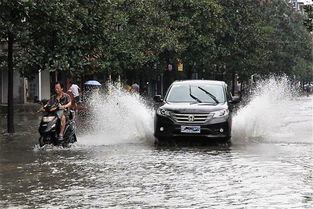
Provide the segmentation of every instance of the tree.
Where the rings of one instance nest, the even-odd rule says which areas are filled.
[[[14,133],[14,119],[13,96],[13,54],[14,56],[13,48],[16,41],[25,35],[24,32],[26,30],[25,17],[27,17],[29,13],[29,9],[34,3],[33,1],[29,0],[12,1],[8,0],[4,0],[0,2],[0,40],[5,40],[8,45],[7,63],[8,75],[8,93],[7,124],[7,129],[8,133]]]
[[[190,0],[176,1],[163,0],[158,2],[158,7],[159,7],[168,14],[169,18],[168,24],[169,30],[174,38],[173,45],[170,45],[161,52],[159,59],[165,64],[177,64],[178,60],[182,61],[184,65],[184,72],[186,70],[189,78],[191,75],[193,69],[201,69],[210,66],[216,58],[216,52],[218,49],[216,43],[217,38],[223,35],[225,23],[221,16],[222,10],[221,6],[216,1],[210,0],[206,0],[194,1]]]
[[[304,25],[307,29],[309,32],[313,32],[313,5],[305,5],[304,7],[305,13],[306,11],[307,16],[304,20]]]
[[[26,20],[28,27],[26,31],[26,37],[20,41],[21,48],[17,62],[19,70],[21,71],[24,76],[31,77],[36,74],[39,70],[56,70],[65,71],[69,74],[73,75],[74,74],[78,75],[82,73],[86,62],[85,57],[92,52],[94,45],[92,41],[92,33],[85,34],[85,25],[89,23],[87,11],[78,1],[74,0],[63,1],[61,0],[55,0],[53,1],[42,1],[31,8]]]
[[[225,68],[220,69],[225,73],[227,73],[233,76],[237,73],[242,77],[246,77],[253,73],[257,67],[256,56],[258,47],[261,43],[260,22],[262,19],[261,6],[260,2],[253,0],[248,0],[244,2],[233,0],[221,0],[219,1],[223,8],[223,17],[226,22],[225,35],[220,37],[218,42],[219,50],[218,58],[215,63],[220,66],[224,64]]]
[[[311,53],[312,47],[312,42],[310,37],[302,25],[303,16],[299,13],[294,11],[284,0],[262,1],[261,3],[253,0],[245,1],[244,4],[240,2],[232,0],[220,0],[219,2],[223,8],[223,17],[227,23],[225,35],[220,37],[220,48],[219,61],[226,63],[226,72],[231,74],[238,73],[241,78],[248,78],[254,73],[266,75],[271,74],[286,74],[291,76],[304,75],[301,71],[306,70],[312,63]]]
[[[286,74],[292,76],[296,76],[301,73],[302,70],[306,70],[312,63],[312,56],[311,52],[312,48],[312,40],[309,34],[305,29],[302,24],[304,18],[300,13],[296,12],[283,1],[281,0],[274,0],[270,6],[263,9],[264,19],[261,26],[262,38],[262,45],[258,48],[260,72],[259,73],[267,74],[271,73],[280,74]]]
[[[89,39],[91,35],[83,33],[83,26],[87,26],[89,17],[86,13],[86,9],[76,0],[71,0],[65,1],[59,0],[51,1],[43,0],[39,1],[31,0],[5,0],[0,2],[0,37],[8,42],[8,58],[7,62],[9,75],[8,80],[8,133],[14,132],[13,109],[13,68],[18,69],[24,76],[31,77],[35,75],[40,70],[64,70],[71,74],[77,74],[82,73],[86,62],[85,58],[88,54],[92,54],[96,43],[92,45]],[[13,45],[17,47],[15,59],[13,59]],[[96,24],[91,23],[92,26]]]

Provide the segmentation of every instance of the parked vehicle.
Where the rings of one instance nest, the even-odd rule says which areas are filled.
[[[60,120],[58,116],[57,115],[58,106],[57,105],[55,106],[46,106],[43,115],[39,128],[40,137],[39,139],[39,143],[40,147],[41,147],[47,144],[51,144],[56,146],[60,146],[67,147],[68,145],[77,141],[77,138],[75,133],[76,129],[76,126],[74,118],[76,113],[72,110],[70,110],[67,123],[66,124],[64,132],[64,137],[62,141],[58,141],[58,137],[60,130]]]
[[[231,136],[232,118],[232,106],[240,101],[238,97],[232,97],[227,88],[227,84],[223,81],[203,80],[190,80],[186,81],[175,81],[169,88],[164,99],[162,99],[160,95],[156,95],[153,100],[160,104],[156,111],[155,118],[154,136],[156,137],[159,142],[166,141],[173,137],[178,138],[186,137],[189,138],[193,137],[216,138],[226,142],[230,140]]]

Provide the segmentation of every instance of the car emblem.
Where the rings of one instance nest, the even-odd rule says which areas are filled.
[[[194,120],[194,116],[193,115],[189,115],[188,117],[188,121],[191,122],[195,121]]]

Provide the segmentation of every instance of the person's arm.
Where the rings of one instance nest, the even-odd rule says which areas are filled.
[[[54,97],[53,95],[45,105],[41,107],[39,111],[42,112],[47,111],[45,109],[48,105],[51,106],[54,104]]]
[[[40,112],[44,112],[45,110],[45,108],[47,105],[43,106],[37,111]]]
[[[67,99],[68,103],[64,105],[61,105],[60,109],[70,108],[72,103],[71,104],[71,99],[69,95],[66,94]]]
[[[71,106],[71,101],[65,105],[63,105],[62,104],[61,109],[70,108]]]

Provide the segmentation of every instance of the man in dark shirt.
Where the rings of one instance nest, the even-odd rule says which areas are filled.
[[[70,108],[71,104],[71,99],[69,95],[63,92],[63,86],[61,83],[57,82],[55,85],[55,90],[56,94],[52,96],[46,106],[53,106],[57,104],[59,104],[58,110],[57,108],[50,109],[53,111],[53,109],[57,111],[56,113],[58,117],[61,121],[60,127],[59,140],[62,141],[63,139],[65,126],[66,124],[66,116],[68,108]]]

